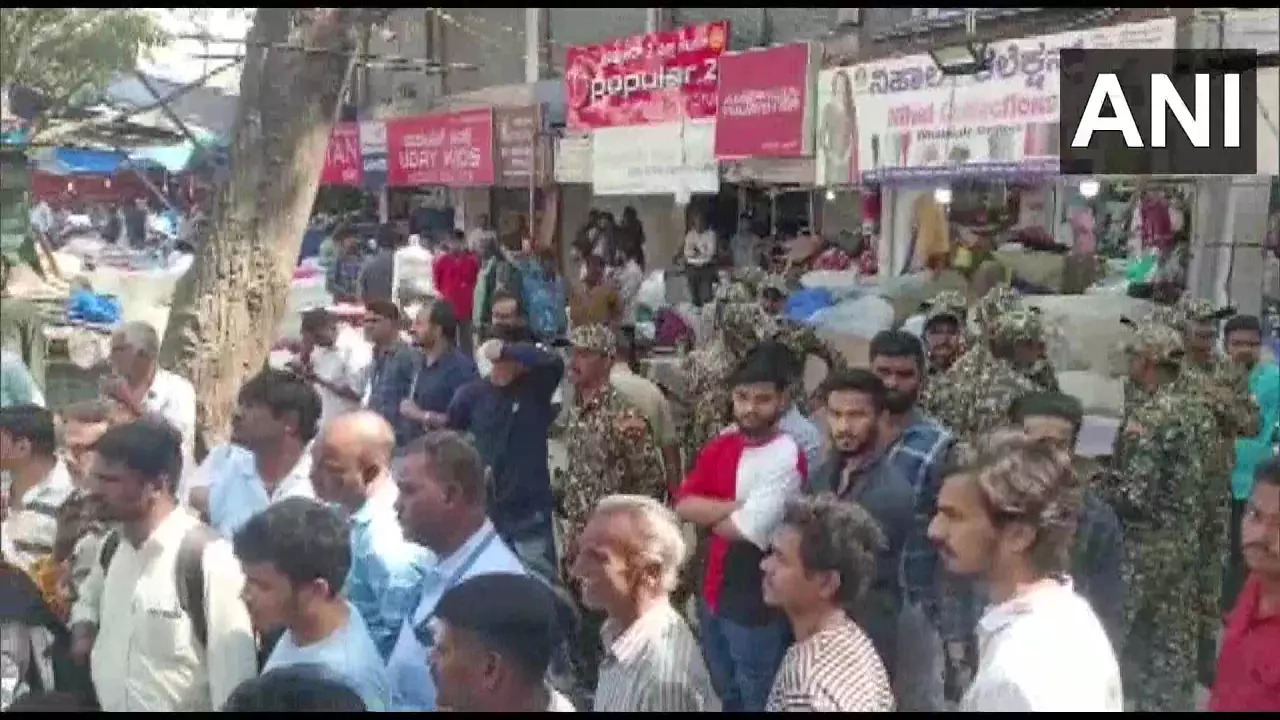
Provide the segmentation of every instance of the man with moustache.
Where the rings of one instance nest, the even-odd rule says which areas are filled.
[[[1209,705],[1209,712],[1280,712],[1280,675],[1275,671],[1280,665],[1280,458],[1273,457],[1258,466],[1250,500],[1242,516],[1240,532],[1243,556],[1250,574],[1228,619]]]
[[[1105,631],[1089,603],[1074,590],[1068,573],[1072,540],[1080,508],[1080,492],[1071,457],[1054,442],[1032,439],[1018,431],[997,431],[975,457],[946,476],[929,532],[950,572],[982,579],[991,601],[978,626],[980,654],[977,671],[959,706],[965,712],[1120,712],[1124,710],[1119,666]]]
[[[941,572],[936,547],[927,539],[927,528],[935,512],[942,474],[955,445],[954,435],[923,412],[918,403],[926,381],[929,360],[922,342],[908,331],[892,330],[878,333],[870,343],[871,370],[885,385],[885,410],[881,427],[887,458],[911,484],[914,495],[914,522],[903,547],[902,558],[904,600],[909,608],[919,608],[932,628],[921,628],[930,638],[921,638],[921,645],[934,642],[932,636],[936,631],[945,654],[946,693],[955,700],[971,672],[973,632],[981,608],[968,582]],[[940,703],[934,670],[920,667],[929,677],[913,683],[902,677],[902,687],[912,686],[922,693],[917,700],[900,693],[899,702],[904,709],[936,709]],[[940,293],[932,307],[949,307],[963,317],[964,306]]]
[[[942,291],[924,305],[925,316],[923,328],[923,338],[926,346],[929,376],[940,375],[948,370],[964,351],[964,326],[966,315],[967,303],[963,295],[954,291]]]
[[[766,606],[762,598],[760,565],[788,498],[799,493],[808,468],[796,441],[778,429],[785,408],[790,375],[786,349],[777,342],[765,342],[747,355],[729,378],[735,426],[711,441],[701,452],[677,494],[676,511],[681,518],[711,532],[699,610],[699,631],[711,678],[726,711],[763,712],[777,669],[789,643],[789,627],[777,611]]]
[[[415,317],[412,327],[413,339],[421,351],[409,394],[401,403],[400,410],[403,428],[400,434],[402,443],[415,439],[428,430],[443,428],[447,421],[448,406],[459,389],[477,377],[476,366],[472,359],[458,347],[459,319],[451,303],[437,297],[426,301]]]
[[[240,596],[245,579],[229,544],[213,536],[212,530],[178,506],[174,494],[182,463],[181,436],[167,421],[145,419],[110,429],[97,443],[93,472],[109,519],[122,524],[117,549],[91,570],[91,581],[101,583],[102,593],[91,601],[83,597],[72,609],[71,623],[76,645],[92,648],[90,666],[101,709],[107,712],[208,712],[220,708],[238,684],[257,675],[256,644],[247,610]]]
[[[876,374],[862,369],[851,369],[830,376],[824,381],[823,390],[831,454],[827,461],[812,474],[807,490],[811,493],[830,493],[840,500],[860,506],[878,523],[883,541],[878,550],[874,576],[870,579],[869,590],[856,610],[856,619],[869,636],[892,678],[896,673],[899,616],[902,606],[901,570],[903,549],[914,523],[914,493],[910,484],[888,459],[882,439],[881,428],[886,410],[886,389]]]

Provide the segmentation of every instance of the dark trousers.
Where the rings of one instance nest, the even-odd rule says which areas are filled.
[[[688,283],[692,304],[697,307],[701,307],[712,300],[717,272],[716,268],[710,264],[705,266],[687,266],[685,271]]]
[[[713,686],[720,698],[724,712],[763,712],[779,668],[791,641],[790,627],[785,619],[776,620],[768,624],[756,626],[742,624],[713,613],[704,601],[699,600],[699,639]]]
[[[457,346],[461,351],[469,356],[474,354],[474,336],[472,322],[470,319],[465,319],[459,318],[457,330]]]

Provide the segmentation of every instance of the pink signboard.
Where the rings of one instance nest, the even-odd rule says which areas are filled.
[[[715,118],[719,59],[729,44],[730,26],[728,20],[687,26],[674,30],[616,39],[602,44],[570,47],[566,51],[565,77],[568,106],[568,127],[573,130],[651,124],[687,119]]]
[[[386,124],[388,164],[387,185],[397,187],[434,186],[464,187],[493,186],[495,177],[493,113],[490,109],[390,119]]]
[[[357,123],[340,123],[335,125],[329,140],[321,181],[321,185],[343,185],[356,186],[360,185],[363,177],[363,166],[360,145],[359,127]]]
[[[811,50],[807,42],[728,55],[721,58],[715,143],[715,157],[725,159],[757,157],[795,157],[811,154],[810,142]]]

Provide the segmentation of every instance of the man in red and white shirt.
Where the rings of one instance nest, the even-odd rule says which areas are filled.
[[[1209,706],[1210,712],[1280,712],[1280,458],[1272,458],[1257,468],[1253,492],[1241,521],[1241,542],[1244,558],[1251,574],[1227,623]]]
[[[684,520],[712,533],[699,609],[700,640],[712,681],[726,712],[762,712],[778,668],[790,642],[790,630],[783,615],[763,603],[761,564],[783,515],[786,500],[799,494],[807,470],[803,453],[796,441],[778,429],[779,422],[789,405],[786,388],[790,379],[785,347],[766,342],[747,355],[731,378],[734,425],[703,448],[677,495],[676,513]]]

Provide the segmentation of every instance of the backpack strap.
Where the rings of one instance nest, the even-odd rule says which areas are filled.
[[[99,552],[99,565],[105,575],[118,548],[121,541],[121,534],[117,531],[110,531],[104,537]]]
[[[208,636],[208,628],[203,555],[208,545],[218,537],[215,530],[202,523],[191,528],[184,536],[179,546],[175,569],[177,594],[180,606],[190,619],[194,636],[201,647],[206,647]]]

